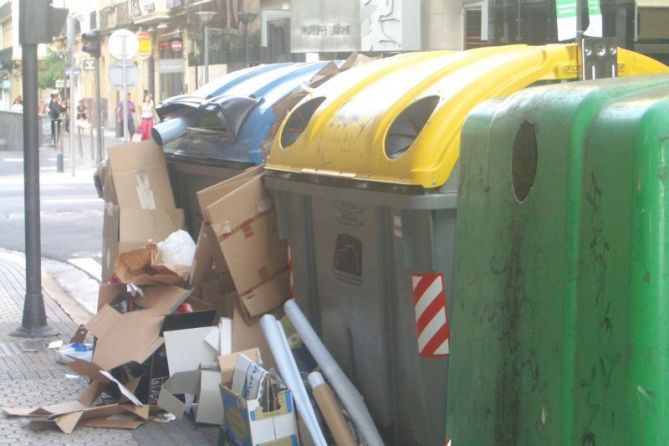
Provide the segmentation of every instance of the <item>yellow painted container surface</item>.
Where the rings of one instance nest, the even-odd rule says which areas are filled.
[[[576,45],[554,45],[541,46],[511,45],[452,52],[447,51],[412,53],[372,61],[342,73],[311,92],[287,115],[275,139],[265,167],[278,171],[335,176],[369,181],[437,188],[447,181],[459,157],[460,133],[465,119],[474,106],[487,99],[505,96],[539,81],[574,80],[578,77]],[[669,72],[669,67],[643,55],[619,48],[618,55],[618,76],[628,76]]]

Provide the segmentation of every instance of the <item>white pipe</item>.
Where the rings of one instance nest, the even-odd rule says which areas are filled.
[[[311,436],[313,443],[317,446],[328,446],[317,420],[314,410],[303,382],[300,375],[282,327],[273,315],[267,314],[261,318],[260,323],[264,334],[281,375],[293,394],[298,412],[300,412],[302,418]]]
[[[341,369],[324,345],[294,300],[290,299],[284,305],[284,309],[296,330],[325,375],[350,415],[367,446],[384,446],[383,441],[365,404],[362,396]]]

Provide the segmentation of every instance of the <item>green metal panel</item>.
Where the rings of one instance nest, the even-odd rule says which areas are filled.
[[[473,112],[463,129],[461,187],[457,216],[454,294],[449,308],[451,320],[451,353],[449,366],[448,429],[454,445],[669,445],[669,301],[667,297],[667,219],[669,211],[667,164],[669,157],[669,76],[654,76],[622,80],[616,79],[532,88],[503,100],[485,103]]]

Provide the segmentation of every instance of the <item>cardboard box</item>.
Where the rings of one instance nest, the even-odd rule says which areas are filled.
[[[263,184],[263,174],[250,177],[246,175],[240,180],[238,176],[217,185],[219,191],[227,191],[227,194],[207,207],[206,212],[228,266],[232,279],[239,294],[246,313],[250,316],[261,315],[281,305],[289,296],[287,249],[285,241],[279,238],[275,212],[272,201]]]
[[[162,149],[151,140],[138,143],[132,143],[117,145],[108,149],[110,168],[116,196],[120,209],[142,209],[146,210],[167,209],[172,209],[176,207],[164,157]]]
[[[143,247],[150,241],[159,242],[165,239],[174,232],[184,228],[184,213],[182,209],[158,209],[152,210],[132,209],[120,208],[119,213],[118,252],[124,252]]]
[[[224,424],[227,438],[230,443],[237,446],[252,446],[269,443],[278,444],[283,441],[288,445],[299,444],[297,431],[297,427],[292,394],[288,388],[274,379],[263,369],[242,354],[236,365],[232,387],[220,384],[220,390],[223,404]]]
[[[206,210],[210,205],[217,201],[222,197],[233,191],[238,187],[246,182],[250,179],[260,174],[263,170],[263,166],[254,166],[247,169],[243,172],[229,179],[208,187],[197,192],[198,203],[205,223],[210,223],[209,217]]]
[[[102,369],[109,370],[132,361],[142,363],[163,344],[163,339],[160,334],[164,316],[173,312],[189,295],[190,291],[176,287],[166,286],[155,286],[147,289],[143,298],[135,302],[146,309],[121,314],[109,305],[105,305],[89,322],[86,327],[90,333],[97,338],[96,345],[93,356],[93,362]]]

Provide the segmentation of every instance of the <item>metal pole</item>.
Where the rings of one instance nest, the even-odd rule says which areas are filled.
[[[68,54],[69,78],[69,109],[68,111],[70,115],[68,136],[69,140],[69,147],[71,155],[71,170],[72,176],[75,176],[75,166],[76,162],[75,151],[74,132],[73,126],[75,125],[74,120],[74,109],[73,105],[74,101],[74,88],[75,82],[74,77],[74,16],[70,15],[67,18],[67,32]]]
[[[103,140],[102,121],[101,106],[100,65],[100,57],[96,57],[95,62],[95,72],[96,94],[96,113],[97,135],[98,142],[97,147],[96,163],[100,163],[102,160],[104,151]]]
[[[22,43],[23,88],[24,108],[23,114],[24,148],[24,189],[25,223],[26,292],[21,327],[12,332],[11,336],[26,337],[38,337],[51,336],[56,333],[47,325],[41,279],[40,203],[39,198],[40,191],[39,182],[39,137],[37,104],[38,100],[38,83],[37,44]]]
[[[247,38],[247,31],[248,25],[245,20],[243,23],[244,24],[243,35],[243,44],[245,56],[245,66],[248,67],[250,66],[250,60],[248,44]]]
[[[127,94],[127,84],[126,63],[127,59],[126,54],[126,37],[124,34],[122,37],[122,96],[122,109],[123,117],[122,115],[123,127],[123,141],[126,142],[128,141],[128,126],[127,113],[128,109]]]
[[[204,83],[208,85],[209,79],[209,35],[208,28],[209,28],[207,23],[205,23],[204,28],[204,62],[205,68],[204,79]]]
[[[583,7],[583,0],[576,0],[576,35],[577,53],[578,59],[580,63],[579,71],[581,80],[585,78],[584,68],[585,66],[585,56],[583,50],[583,17],[582,13]]]

